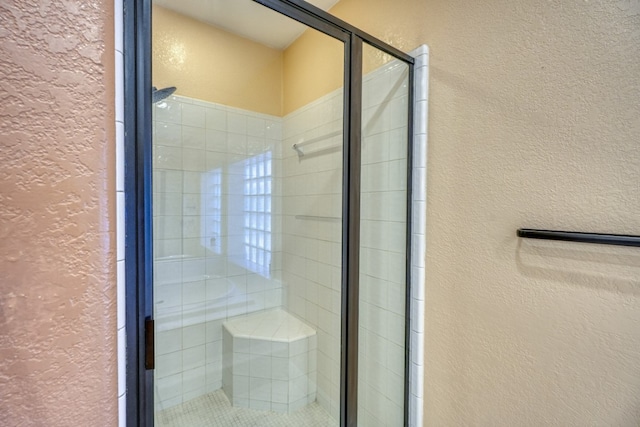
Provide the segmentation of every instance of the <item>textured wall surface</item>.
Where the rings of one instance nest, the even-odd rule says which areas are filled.
[[[117,423],[114,209],[114,158],[113,3],[108,1],[9,1],[0,3],[0,146],[0,392],[0,426],[109,426]]]
[[[640,419],[640,254],[637,249],[553,242],[519,241],[515,236],[516,227],[532,227],[640,234],[640,147],[640,4],[637,0],[572,2],[422,0],[342,0],[331,12],[405,50],[426,42],[430,47],[430,74],[425,381],[425,421],[430,426],[474,425],[563,426],[605,425],[636,426]]]
[[[640,261],[639,250],[554,242],[519,241],[513,234],[518,227],[640,234],[640,147],[640,9],[637,1],[549,2],[483,2],[429,1],[425,24],[432,49],[427,269],[425,416],[431,425],[543,425],[566,426],[603,425],[637,426],[640,421]]]

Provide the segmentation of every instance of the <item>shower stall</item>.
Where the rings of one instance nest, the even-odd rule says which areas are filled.
[[[411,217],[420,196],[410,188],[423,164],[412,161],[414,59],[300,1],[219,1],[215,14],[235,17],[212,21],[172,2],[153,1],[151,136],[146,152],[150,157],[150,194],[148,226],[152,258],[144,288],[149,299],[147,318],[153,318],[153,375],[143,380],[150,388],[145,400],[154,425],[327,425],[397,426],[409,425],[418,392],[411,391],[409,377],[418,371],[411,365],[409,344],[414,340],[409,314],[418,297],[410,292],[409,279],[422,273],[412,252],[412,224],[421,228],[424,218]],[[291,33],[280,41],[264,41],[260,36],[286,27]]]

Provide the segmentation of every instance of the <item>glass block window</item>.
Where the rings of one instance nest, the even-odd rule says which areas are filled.
[[[245,160],[244,165],[243,215],[244,223],[243,231],[244,239],[244,258],[247,268],[265,277],[269,277],[271,260],[271,214],[272,156],[270,151]]]

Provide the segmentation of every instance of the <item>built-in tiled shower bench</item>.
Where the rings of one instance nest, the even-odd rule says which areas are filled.
[[[294,411],[316,400],[316,354],[317,342],[316,331],[310,326],[280,308],[230,319],[223,323],[223,389],[233,406],[287,413]]]

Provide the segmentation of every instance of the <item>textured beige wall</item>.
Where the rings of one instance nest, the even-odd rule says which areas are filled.
[[[274,49],[232,34],[158,6],[154,6],[152,12],[152,29],[153,85],[159,88],[170,86],[177,86],[177,94],[272,115],[282,115],[282,51]]]
[[[114,196],[115,192],[114,157],[113,1],[29,2],[10,0],[0,2],[0,101],[0,318],[0,426],[112,426],[117,424]]]
[[[455,0],[342,0],[331,12],[406,51],[426,42],[431,50],[429,134],[425,418],[428,426],[570,426],[603,425],[637,426],[640,421],[640,251],[632,248],[616,248],[555,242],[518,241],[514,231],[520,226],[640,234],[640,6],[637,1],[570,1],[542,2],[497,0],[474,2]]]

